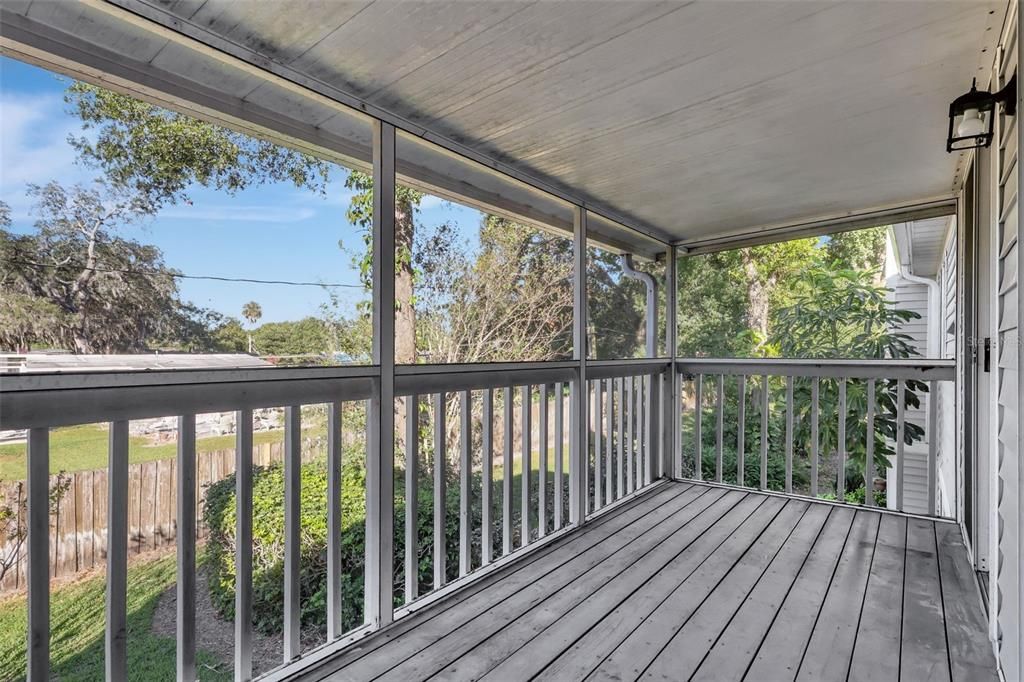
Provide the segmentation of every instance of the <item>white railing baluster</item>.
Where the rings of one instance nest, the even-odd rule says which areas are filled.
[[[836,500],[842,503],[845,499],[846,477],[845,475],[846,457],[847,384],[845,378],[838,378],[838,420],[837,443],[837,481]]]
[[[724,439],[724,375],[718,375],[717,394],[717,399],[716,448],[716,474],[715,481],[719,483],[723,482],[723,461]]]
[[[512,551],[513,477],[514,466],[513,461],[513,393],[512,387],[504,387],[504,415],[503,470],[503,499],[502,503],[503,515],[503,555],[507,555]]]
[[[284,576],[284,637],[283,656],[286,663],[298,658],[301,652],[300,639],[300,618],[301,614],[300,593],[301,517],[301,448],[302,444],[301,421],[301,408],[297,406],[285,407],[284,500],[285,537]]]
[[[812,380],[811,415],[811,429],[812,433],[811,444],[811,483],[810,481],[811,496],[818,497],[818,477],[819,455],[819,444],[820,440],[819,429],[819,377],[815,376]]]
[[[866,445],[864,481],[865,485],[865,505],[875,507],[874,490],[875,464],[874,459],[875,441],[874,436],[875,414],[876,407],[875,402],[875,379],[869,379],[867,386]]]
[[[897,383],[897,422],[896,445],[896,507],[898,511],[903,511],[904,503],[905,445],[904,446],[905,432],[905,382],[901,378]]]
[[[702,423],[703,401],[703,375],[698,373],[695,378],[694,431],[694,448],[695,446],[694,476],[695,480],[699,481],[703,480],[702,469]]]
[[[548,466],[548,419],[549,399],[548,386],[545,382],[539,386],[540,394],[539,421],[539,453],[538,476],[538,537],[545,537],[547,533],[547,488]]]
[[[634,442],[635,425],[634,427],[635,412],[634,408],[635,404],[634,397],[634,381],[633,377],[626,377],[624,381],[626,390],[626,479],[627,489],[631,493],[636,490]]]
[[[460,395],[460,427],[459,506],[459,574],[461,578],[469,573],[472,567],[471,544],[471,518],[472,510],[471,487],[471,441],[472,403],[470,391],[462,391]]]
[[[27,628],[27,680],[46,680],[50,679],[49,664],[50,636],[49,621],[50,604],[49,585],[50,554],[49,545],[49,428],[34,428],[29,430],[27,446],[28,467],[27,476],[27,562],[26,566],[28,619]]]
[[[340,637],[343,631],[342,606],[342,572],[341,553],[343,521],[342,516],[342,403],[333,402],[328,405],[327,436],[327,486],[328,517],[327,560],[327,616],[328,640],[332,641]],[[414,410],[408,414],[415,414],[416,401],[414,396],[410,402]]]
[[[741,374],[738,378],[737,382],[738,390],[738,413],[737,420],[738,424],[737,439],[736,468],[737,468],[736,481],[737,485],[741,486],[745,486],[745,419],[746,397],[746,376]]]
[[[196,678],[196,499],[196,425],[195,414],[179,416],[177,429],[176,536],[177,555],[176,592],[176,674],[178,682],[193,682]]]
[[[531,386],[527,384],[521,387],[522,468],[521,477],[521,502],[520,506],[521,512],[521,530],[520,547],[524,547],[530,542],[530,501],[532,454],[531,450],[532,442],[532,436],[531,413],[532,409],[531,398]]]
[[[637,480],[639,488],[649,484],[650,431],[649,424],[649,414],[650,410],[647,380],[646,376],[637,376],[639,387],[639,405],[640,417],[639,422],[641,431],[639,439],[640,445],[639,450]]]
[[[486,567],[493,559],[492,526],[493,461],[493,389],[489,388],[483,392],[482,421],[482,447],[481,462],[482,472],[481,495],[481,564]]]
[[[405,514],[404,523],[405,527],[404,586],[404,601],[407,605],[418,597],[418,485],[419,430],[418,396],[414,394],[406,398],[405,463]]]
[[[626,492],[624,474],[624,404],[623,377],[615,379],[616,391],[617,426],[616,430],[617,438],[616,461],[616,483],[619,496],[623,496]]]
[[[602,450],[602,439],[604,424],[602,411],[603,407],[602,394],[602,381],[598,379],[593,382],[594,386],[593,419],[594,443],[594,490],[593,494],[594,500],[594,511],[599,510],[602,506],[603,483]]]
[[[554,492],[554,514],[553,523],[555,531],[563,527],[564,487],[564,414],[564,388],[562,382],[555,383],[554,396],[555,400],[554,407],[555,411],[554,420],[555,446],[554,479],[555,483]]]
[[[607,379],[605,383],[605,418],[606,422],[605,461],[605,497],[606,503],[614,502],[613,473],[614,424],[613,405],[613,387],[611,379]]]
[[[127,676],[127,572],[128,526],[127,513],[129,426],[128,421],[110,422],[109,433],[107,559],[105,650],[105,671],[107,680],[124,680]]]
[[[446,392],[440,392],[433,395],[434,403],[433,456],[433,491],[434,495],[433,512],[433,557],[434,589],[438,589],[446,583],[447,556],[446,537],[446,437]]]
[[[761,409],[761,432],[760,455],[760,489],[767,490],[768,437],[769,386],[769,379],[768,375],[762,375],[762,382]]]
[[[926,435],[928,442],[928,465],[927,469],[928,501],[927,513],[931,515],[937,515],[936,496],[937,461],[938,441],[938,382],[932,379],[929,384],[927,427]]]
[[[785,439],[786,443],[785,452],[785,493],[792,494],[794,438],[794,378],[791,376],[786,376],[786,432]]]
[[[234,675],[237,682],[246,682],[252,679],[252,643],[253,638],[252,619],[252,572],[253,548],[252,543],[253,483],[252,454],[253,450],[253,416],[251,408],[236,412],[236,468],[235,591],[235,632]]]

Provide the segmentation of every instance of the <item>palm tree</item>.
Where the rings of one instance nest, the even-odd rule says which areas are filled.
[[[251,301],[243,305],[242,310],[242,315],[252,326],[262,317],[262,308],[256,301]],[[251,355],[253,352],[253,339],[251,331],[248,334],[248,351]]]

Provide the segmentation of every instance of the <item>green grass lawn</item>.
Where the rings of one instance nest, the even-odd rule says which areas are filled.
[[[51,598],[51,676],[64,682],[90,681],[104,678],[104,602],[105,580],[103,575],[97,575],[54,588]],[[175,676],[175,642],[173,638],[154,635],[150,628],[160,595],[175,583],[175,556],[165,555],[159,558],[137,562],[128,569],[128,679],[143,682],[154,680],[173,680]],[[0,602],[0,680],[19,680],[25,677],[26,628],[27,620],[25,596],[19,595]],[[231,680],[227,666],[201,650],[198,654],[200,680]]]
[[[108,433],[105,428],[95,425],[83,425],[52,430],[50,438],[50,473],[79,471],[106,468],[108,461]],[[20,480],[26,478],[25,443],[0,445],[0,480]],[[143,437],[131,437],[129,451],[129,462],[134,463],[171,458],[176,455],[176,443],[152,445]],[[235,435],[224,435],[197,440],[197,451],[204,452],[234,448]],[[254,444],[283,441],[283,430],[274,430],[254,433]]]

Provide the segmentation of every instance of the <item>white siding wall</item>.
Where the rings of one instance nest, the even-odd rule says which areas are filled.
[[[897,330],[912,337],[912,344],[924,358],[928,355],[928,285],[906,280],[896,272],[887,277],[886,286],[893,291],[892,298],[894,307],[918,313],[921,317],[902,326]],[[927,514],[927,440],[905,447],[904,460],[906,469],[904,475],[904,512]],[[896,469],[894,460],[887,472],[887,505],[891,508],[896,508]],[[926,415],[926,402],[922,401],[921,409],[908,409],[905,414],[908,422],[924,428]],[[890,442],[890,447],[894,448],[894,443]]]
[[[956,491],[958,486],[959,444],[957,429],[957,387],[951,382],[939,382],[937,394],[934,399],[938,400],[938,423],[934,429],[937,440],[937,502],[940,515],[952,518],[958,518]],[[938,353],[942,359],[953,359],[957,357],[957,334],[958,330],[957,303],[957,232],[955,222],[950,228],[944,248],[942,263],[937,278],[941,295],[940,308],[941,324],[939,328]]]

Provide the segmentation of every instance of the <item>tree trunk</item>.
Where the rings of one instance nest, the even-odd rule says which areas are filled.
[[[749,253],[745,253],[743,259],[743,266],[747,281],[747,302],[745,316],[745,322],[748,328],[757,331],[762,339],[767,338],[770,296],[774,283],[774,276],[766,281],[762,281],[753,257]]]

